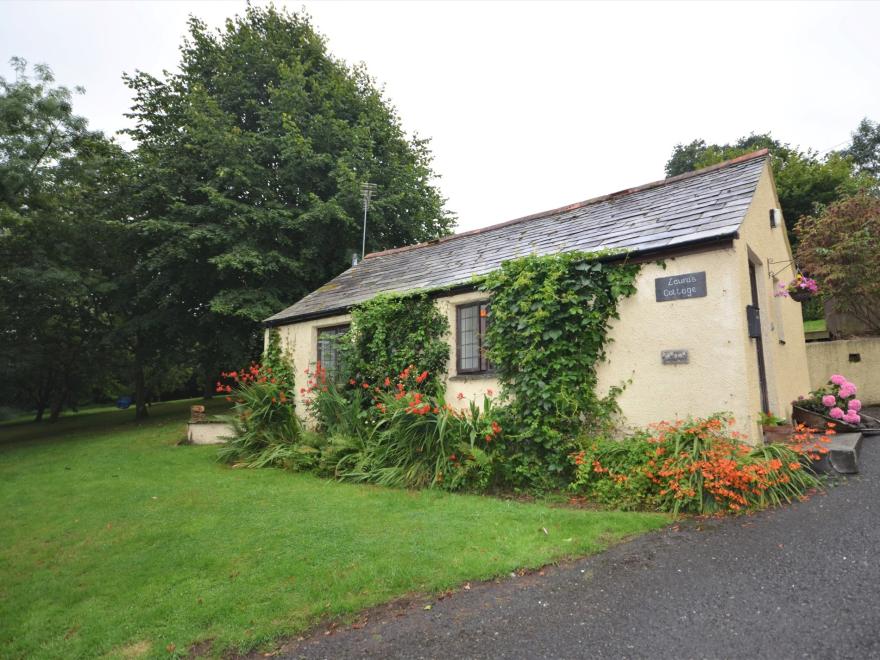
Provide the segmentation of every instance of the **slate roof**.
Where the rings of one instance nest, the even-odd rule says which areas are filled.
[[[291,306],[265,320],[266,325],[278,325],[338,313],[379,293],[445,288],[468,284],[474,275],[482,275],[498,268],[503,261],[534,253],[539,255],[569,251],[594,251],[611,248],[627,249],[633,254],[648,252],[658,253],[696,243],[735,236],[750,204],[767,156],[767,150],[762,150],[711,167],[500,224],[446,237],[430,242],[369,254],[360,262]]]

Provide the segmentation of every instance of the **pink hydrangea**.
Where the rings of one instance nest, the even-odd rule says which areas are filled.
[[[848,411],[843,417],[843,421],[849,424],[856,425],[860,423],[861,419],[859,414],[853,411]]]
[[[836,374],[831,376],[830,381],[832,384],[840,386],[844,385],[847,381],[842,375]]]
[[[845,414],[843,410],[839,407],[835,407],[831,408],[828,414],[835,419],[842,419]]]
[[[840,387],[839,392],[839,396],[844,399],[854,396],[855,392],[855,388],[849,382]]]
[[[829,408],[836,405],[836,397],[829,394],[822,397],[822,404]]]
[[[848,402],[848,408],[850,411],[857,412],[861,410],[862,406],[861,401],[857,399],[853,399]]]

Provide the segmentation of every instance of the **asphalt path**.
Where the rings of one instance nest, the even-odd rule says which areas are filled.
[[[691,521],[637,538],[598,555],[531,574],[470,586],[444,598],[394,604],[365,613],[360,623],[337,630],[322,629],[285,647],[283,658],[701,658],[880,658],[880,440],[880,436],[864,440],[860,463],[861,475],[847,478],[809,500],[759,514],[707,521]]]

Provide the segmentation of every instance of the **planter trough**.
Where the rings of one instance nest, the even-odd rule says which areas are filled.
[[[820,432],[825,429],[827,423],[831,423],[835,424],[835,430],[839,433],[860,433],[866,435],[876,435],[880,434],[880,420],[868,415],[860,414],[862,421],[861,425],[856,426],[847,423],[799,406],[795,403],[793,406],[793,412],[792,416],[793,420],[815,429]]]

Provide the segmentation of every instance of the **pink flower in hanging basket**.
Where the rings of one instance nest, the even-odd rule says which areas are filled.
[[[856,413],[860,411],[862,407],[861,401],[857,399],[853,399],[848,402],[848,409]]]
[[[845,377],[839,374],[831,375],[830,381],[832,384],[840,386],[844,385],[847,382]]]
[[[854,396],[856,391],[855,386],[850,383],[847,383],[840,387],[839,396],[844,399]]]
[[[836,405],[836,397],[830,394],[822,396],[822,404],[830,408]]]
[[[842,419],[845,414],[843,410],[839,407],[832,407],[829,412],[829,416],[835,419]]]

